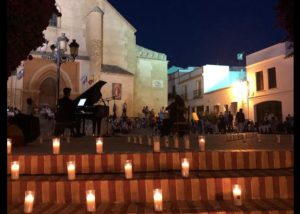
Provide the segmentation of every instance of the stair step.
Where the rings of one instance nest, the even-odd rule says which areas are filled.
[[[166,202],[163,203],[163,213],[186,213],[225,214],[263,214],[293,214],[294,205],[293,200],[276,199],[270,200],[264,199],[266,200],[255,200],[243,201],[243,206],[234,206],[231,201],[188,201]],[[97,205],[95,213],[144,213],[154,213],[153,203],[102,203]],[[56,204],[50,203],[35,203],[32,214],[55,214],[59,213],[68,214],[79,214],[86,213],[86,203],[77,204],[79,203]],[[16,214],[23,213],[23,204],[10,204],[8,207],[8,214]]]
[[[162,188],[164,198],[168,201],[185,200],[189,201],[206,200],[232,200],[232,184],[240,184],[242,191],[242,197],[247,200],[280,198],[285,199],[292,199],[294,194],[294,182],[293,169],[282,169],[278,170],[248,170],[226,171],[201,171],[191,172],[191,176],[187,178],[183,178],[179,171],[173,172],[143,173],[134,173],[134,178],[129,180],[125,179],[123,174],[78,174],[75,181],[71,181],[67,180],[67,175],[53,175],[49,176],[43,175],[24,175],[20,176],[20,180],[12,180],[8,177],[7,187],[8,185],[7,197],[9,203],[21,203],[24,199],[24,194],[26,190],[34,190],[36,193],[36,201],[40,203],[52,202],[57,203],[84,203],[85,190],[95,189],[96,195],[96,199],[99,203],[116,201],[121,202],[151,202],[154,188]]]
[[[132,160],[133,165],[135,172],[144,171],[148,171],[181,170],[181,158],[188,158],[190,163],[190,170],[220,170],[243,169],[268,169],[289,168],[293,167],[294,159],[293,151],[288,150],[272,151],[258,151],[244,150],[242,151],[216,151],[194,152],[163,152],[155,153],[151,152],[145,153],[133,153],[129,154],[123,153],[99,154],[83,154],[69,155],[65,154],[59,155],[8,155],[7,162],[7,173],[10,174],[10,165],[12,161],[19,161],[20,165],[20,173],[25,174],[61,174],[66,173],[66,162],[71,160],[76,162],[76,172],[81,173],[124,172],[123,166],[126,160]]]

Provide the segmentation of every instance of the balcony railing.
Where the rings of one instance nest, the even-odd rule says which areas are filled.
[[[193,91],[193,99],[198,99],[203,97],[203,94],[201,89],[197,89]]]

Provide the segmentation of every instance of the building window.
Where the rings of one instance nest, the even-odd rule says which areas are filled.
[[[58,18],[56,14],[52,14],[52,15],[49,21],[49,26],[56,27],[58,27]]]
[[[197,111],[198,115],[203,115],[204,110],[204,106],[203,105],[201,106],[197,106],[196,113]]]
[[[238,103],[236,102],[232,102],[230,108],[232,114],[235,115],[236,115],[237,111],[237,109]]]
[[[260,72],[256,72],[256,90],[259,91],[263,90],[264,89],[263,78],[263,73],[261,70]]]
[[[209,113],[209,106],[206,106],[206,112]]]
[[[215,114],[219,114],[219,105],[215,105],[214,108],[214,112]]]
[[[276,81],[276,71],[275,67],[268,69],[268,81],[269,89],[274,88],[278,87],[277,86]]]

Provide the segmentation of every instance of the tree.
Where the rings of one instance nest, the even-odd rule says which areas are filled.
[[[40,46],[46,41],[43,34],[43,30],[45,30],[53,13],[59,16],[61,16],[55,5],[55,0],[36,0],[24,1],[8,0],[7,5],[7,19],[8,17],[7,26],[7,79],[12,73],[12,71],[16,69],[19,65],[21,61],[27,58],[30,51],[34,50]]]
[[[276,6],[275,5],[275,10],[276,12],[278,25],[284,29],[287,33],[287,40],[293,43],[294,41],[294,0],[278,0],[278,2]]]

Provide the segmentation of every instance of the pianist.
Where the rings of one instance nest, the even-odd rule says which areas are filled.
[[[75,111],[74,105],[74,101],[69,98],[70,97],[71,89],[69,88],[65,88],[63,89],[64,97],[58,100],[58,103],[56,115],[56,120],[55,135],[59,135],[63,134],[65,128],[70,128],[71,130],[71,134],[74,136],[79,134],[78,129],[79,131],[79,126],[77,121],[74,118],[74,109]],[[76,133],[74,132],[74,128],[76,128]]]

